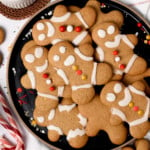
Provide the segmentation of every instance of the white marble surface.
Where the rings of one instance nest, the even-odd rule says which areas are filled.
[[[6,79],[6,70],[8,61],[8,57],[10,52],[10,50],[13,44],[13,42],[18,33],[23,27],[29,19],[29,18],[23,20],[19,20],[19,21],[9,19],[5,17],[0,14],[0,27],[3,27],[6,31],[6,38],[4,43],[0,45],[0,51],[3,55],[3,63],[0,68],[0,86],[4,93],[5,93],[6,97],[8,97]],[[27,150],[46,150],[50,149],[40,142],[27,131],[24,127],[19,124],[18,118],[14,115],[14,117],[18,123],[19,126],[24,138],[26,148],[24,149]],[[137,11],[143,16],[150,22],[150,0],[119,0],[124,3],[125,3],[130,6]],[[8,136],[7,131],[0,126],[0,136],[4,135],[9,137],[8,138],[14,142],[12,138]],[[5,117],[4,113],[3,113],[0,105],[0,114],[4,116],[5,119]],[[150,135],[148,135],[147,138],[150,138]],[[9,97],[8,100],[9,102]]]

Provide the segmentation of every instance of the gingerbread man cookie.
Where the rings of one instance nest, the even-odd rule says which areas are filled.
[[[52,15],[51,19],[46,19],[38,21],[33,27],[32,34],[34,40],[38,45],[42,45],[55,44],[60,41],[66,40],[71,42],[75,45],[79,45],[85,43],[91,42],[91,38],[87,30],[88,29],[95,23],[96,15],[96,13],[94,9],[88,6],[85,7],[76,12],[70,12],[65,5],[58,5],[54,10],[53,17]]]
[[[112,113],[110,120],[111,124],[117,125],[124,121],[128,123],[129,127],[130,134],[134,137],[137,138],[143,138],[150,129],[150,123],[148,120],[150,112],[150,99],[146,96],[144,92],[145,88],[144,84],[142,82],[138,81],[126,87],[122,82],[116,81],[112,81],[110,82],[104,86],[101,92],[100,97],[103,104],[111,108],[111,115]]]
[[[110,109],[106,106],[102,104],[98,95],[96,95],[90,102],[84,105],[79,105],[79,111],[82,115],[88,119],[87,125],[86,128],[86,134],[89,136],[95,136],[97,135],[99,131],[104,130],[108,135],[112,143],[117,144],[121,144],[126,140],[127,134],[127,130],[124,126],[123,124],[115,125],[111,125],[109,121],[111,116]]]
[[[66,139],[71,146],[75,148],[80,148],[84,146],[87,142],[88,141],[88,137],[85,132],[85,127],[87,123],[87,119],[80,114],[78,109],[75,103],[73,103],[71,99],[63,99],[61,103],[58,106],[55,111],[51,113],[47,128],[48,128],[48,137],[50,141],[54,141],[54,142],[58,141],[61,135],[66,135]]]
[[[136,55],[133,50],[134,50],[136,43],[137,45],[138,40],[135,34],[121,34],[119,28],[115,23],[111,22],[105,22],[95,26],[92,32],[92,37],[94,41],[98,46],[96,50],[97,51],[96,56],[97,59],[101,62],[106,62],[110,64],[113,67],[116,78],[114,76],[114,79],[119,79],[121,78],[123,73],[125,73],[131,75],[137,75],[142,73],[146,71],[147,67],[147,63],[146,62],[143,58]]]
[[[46,112],[47,112],[51,111],[49,110],[56,107],[58,103],[59,98],[57,97],[63,97],[61,96],[67,97],[71,97],[71,91],[70,87],[64,86],[56,86],[55,81],[56,80],[61,84],[62,80],[58,78],[60,77],[56,75],[55,74],[56,71],[49,65],[47,57],[48,57],[48,51],[46,48],[36,45],[34,41],[30,41],[24,46],[21,52],[21,57],[24,65],[27,70],[27,71],[21,78],[21,82],[22,86],[28,89],[36,89],[37,91],[37,95],[35,105],[34,115],[36,120],[37,124],[41,125],[45,125],[44,120]],[[52,77],[56,77],[54,81]]]
[[[50,48],[50,50],[48,56],[49,61],[53,67],[57,70],[58,75],[64,80],[64,84],[66,85],[70,85],[72,89],[72,99],[78,104],[84,104],[90,101],[94,95],[95,93],[95,89],[94,91],[93,85],[102,85],[106,83],[111,79],[112,75],[112,70],[110,66],[108,64],[104,63],[96,63],[93,59],[93,55],[94,51],[93,47],[89,44],[85,44],[78,47],[74,47],[70,42],[64,41],[65,42],[60,42]]]

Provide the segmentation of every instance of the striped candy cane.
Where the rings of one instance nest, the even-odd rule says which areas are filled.
[[[0,149],[3,150],[24,150],[24,145],[21,134],[20,133],[18,129],[17,128],[16,122],[14,120],[11,113],[9,108],[7,104],[5,99],[4,98],[0,92],[0,102],[2,105],[2,107],[6,115],[9,122],[9,123],[4,119],[0,116],[0,125],[2,125],[9,133],[16,141],[17,145],[14,145],[5,138],[4,137],[0,137]]]

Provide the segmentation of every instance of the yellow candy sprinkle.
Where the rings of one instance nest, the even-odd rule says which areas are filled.
[[[32,126],[36,126],[36,121],[34,120],[32,120],[31,124]]]
[[[82,75],[82,80],[86,80],[87,79],[87,75]]]
[[[130,102],[129,105],[130,109],[131,108],[134,106],[134,102]]]
[[[148,42],[148,40],[144,40],[144,43],[147,44]]]
[[[150,40],[150,35],[147,35],[146,38],[148,40]]]
[[[139,115],[143,115],[143,111],[141,110],[139,110],[138,113]]]
[[[73,64],[72,68],[75,72],[76,71],[78,70],[78,66],[74,65]]]

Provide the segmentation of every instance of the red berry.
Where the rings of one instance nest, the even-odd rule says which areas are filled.
[[[75,28],[76,33],[77,32],[81,32],[82,31],[82,27],[78,26],[76,27]]]
[[[138,22],[140,23],[137,23],[137,27],[140,27],[138,28],[142,27],[142,23]]]
[[[114,50],[113,53],[113,55],[118,55],[119,52],[116,50]]]
[[[138,106],[134,106],[133,109],[134,111],[138,111],[139,109],[139,107]]]
[[[18,88],[17,91],[19,93],[23,91],[22,88]]]
[[[146,43],[149,45],[150,45],[150,40]]]
[[[66,31],[66,27],[64,26],[60,26],[59,28],[60,32],[65,32]]]
[[[76,71],[77,75],[81,75],[82,73],[82,71],[80,70],[78,70]]]
[[[53,86],[49,88],[51,90],[49,91],[54,91],[55,89],[55,87]]]
[[[48,78],[49,74],[45,73],[41,76],[43,76],[43,78]]]
[[[125,69],[126,66],[123,64],[122,64],[118,67],[121,69]]]

